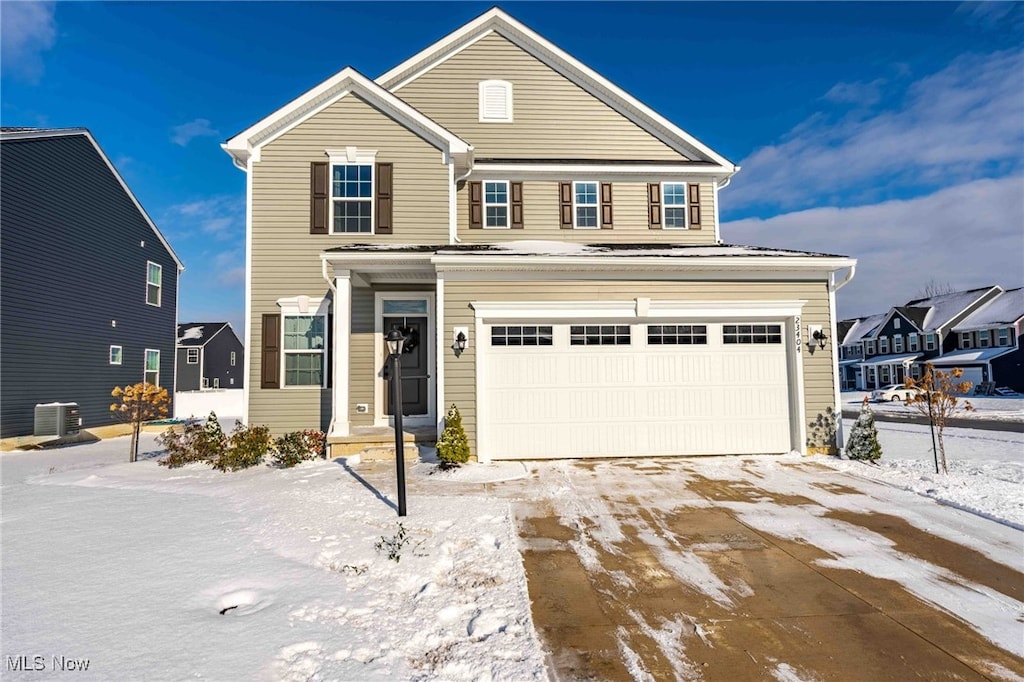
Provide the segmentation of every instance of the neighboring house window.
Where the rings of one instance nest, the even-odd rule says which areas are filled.
[[[879,372],[879,378],[880,382],[884,385],[888,385],[891,379],[890,374],[890,369],[889,365],[881,365]]]
[[[198,364],[199,360],[199,348],[187,348],[187,364]]]
[[[499,80],[487,80],[479,82],[479,122],[513,122],[513,91],[511,82]]]
[[[780,325],[751,324],[753,325],[723,325],[723,344],[782,344],[782,329]]]
[[[896,353],[903,353],[903,339],[902,335],[896,335],[893,339],[893,351]]]
[[[898,329],[897,330],[901,328],[901,320],[898,318],[893,318],[893,325],[894,329]]]
[[[202,380],[202,388],[209,388],[209,378],[207,377],[203,377]]]
[[[1010,344],[1010,329],[1006,328],[998,329],[998,345],[1002,347],[1009,346]]]
[[[491,328],[491,346],[553,346],[553,326],[537,325],[528,325],[526,326],[495,326]]]
[[[162,274],[162,266],[147,260],[147,279],[146,300],[147,304],[155,306],[161,306]]]
[[[686,220],[686,183],[662,183],[663,228],[670,228],[685,229],[687,225]]]
[[[873,355],[876,353],[875,342],[874,340],[866,340],[865,343],[865,351],[867,355]]]
[[[213,388],[215,388],[215,389],[220,387],[220,383],[219,378],[214,378],[213,381]]]
[[[987,348],[991,346],[991,338],[989,330],[982,330],[978,332],[978,344],[980,348]]]
[[[908,338],[908,350],[911,352],[918,352],[920,348],[919,339],[918,335],[915,333],[911,333]]]
[[[159,386],[160,350],[145,349],[145,354],[144,377],[144,382],[155,386]]]
[[[961,348],[965,349],[969,349],[973,348],[973,341],[972,336],[970,332],[961,332]]]
[[[629,345],[631,341],[630,329],[629,325],[570,325],[570,345]]]
[[[509,228],[509,183],[505,181],[484,181],[484,228]]]
[[[875,367],[872,366],[867,368],[866,377],[866,382],[869,387],[875,386],[875,378],[876,376]]]
[[[232,351],[230,354],[230,366],[234,367],[235,365],[236,367],[236,352]]]
[[[888,337],[882,337],[878,339],[878,344],[879,354],[884,355],[889,352],[889,341]]]
[[[111,345],[109,348],[109,365],[122,365],[122,346]]]
[[[325,317],[321,315],[284,315],[283,320],[284,386],[324,386],[325,346]]]
[[[599,199],[597,182],[573,182],[573,194],[574,202],[573,206],[574,222],[574,228],[599,228]]]
[[[647,325],[648,345],[707,345],[707,327],[703,325]]]
[[[916,363],[911,366],[911,376],[916,379],[920,379],[922,372],[921,365]]]
[[[372,226],[373,186],[373,164],[333,164],[332,169],[332,187],[333,233],[370,233],[374,230]]]
[[[936,350],[937,346],[937,338],[936,334],[928,333],[925,337],[925,350],[930,351]]]

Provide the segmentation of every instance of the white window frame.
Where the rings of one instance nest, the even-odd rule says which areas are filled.
[[[376,158],[378,151],[373,149],[361,149],[351,146],[341,150],[327,149],[326,153],[329,159],[328,195],[329,201],[329,214],[328,233],[332,235],[372,235],[376,233],[376,195],[377,191]],[[335,230],[335,206],[337,201],[348,202],[362,202],[368,199],[360,197],[334,197],[334,170],[336,166],[369,166],[370,170],[370,228],[370,232],[347,232]]]
[[[236,355],[237,355],[235,351],[231,351],[230,354],[230,366],[235,367],[237,359]]]
[[[186,348],[186,364],[194,365],[195,364],[199,364],[200,354],[199,348]],[[195,354],[195,358],[193,361],[193,352]]]
[[[876,346],[874,340],[865,340],[865,352],[866,356],[869,355],[876,355]]]
[[[999,347],[1008,347],[1012,345],[1011,328],[999,328],[997,336],[997,342]]]
[[[878,351],[879,355],[885,355],[889,354],[889,341],[888,337],[879,337],[878,342]]]
[[[925,351],[933,351],[937,349],[938,345],[938,340],[937,335],[932,333],[925,334],[924,347]]]
[[[971,332],[960,332],[960,349],[973,349],[974,347],[973,340]]]
[[[588,230],[601,228],[601,194],[600,182],[594,181],[573,181],[572,185],[573,199],[573,228]],[[577,201],[578,195],[578,185],[594,185],[594,203],[580,203]],[[579,208],[594,208],[594,225],[581,225],[579,218]]]
[[[160,386],[159,379],[160,369],[160,350],[156,349],[144,349],[144,363],[143,382],[151,384],[158,387]],[[155,353],[157,370],[148,370],[148,361],[151,353]],[[150,382],[148,374],[155,373],[155,381]]]
[[[901,329],[901,321],[898,317],[894,317],[893,320],[893,328],[897,330]]]
[[[978,330],[978,348],[987,348],[992,347],[991,338],[991,332],[988,330]]]
[[[662,228],[672,230],[684,230],[689,229],[688,183],[671,181],[667,182],[661,182],[661,196]],[[667,200],[666,187],[671,185],[678,185],[682,186],[682,192],[683,204],[669,204]],[[667,211],[670,209],[679,209],[681,208],[683,212],[683,226],[669,226],[667,218]]]
[[[202,379],[201,385],[203,389],[208,389],[209,387],[209,378],[204,376]]]
[[[918,352],[920,349],[920,342],[918,334],[914,333],[908,334],[908,352]]]
[[[156,307],[161,307],[162,303],[162,265],[151,261],[147,261],[146,274],[146,304]],[[150,282],[150,272],[152,267],[155,267],[158,275],[158,282]],[[155,287],[156,299],[155,303],[150,300],[150,287]]]
[[[122,365],[123,361],[123,347],[119,345],[110,345],[108,353],[108,361],[110,365]],[[115,350],[116,352],[116,360],[115,357]]]
[[[893,352],[898,354],[899,353],[903,353],[904,346],[903,337],[902,335],[895,335],[893,338]]]
[[[215,389],[219,389],[220,387],[220,382],[219,377],[215,377],[213,380],[213,388]],[[326,370],[325,368],[324,374],[326,375]]]
[[[481,185],[482,217],[482,227],[485,229],[510,229],[511,223],[511,183],[506,180],[484,180]],[[488,202],[487,197],[487,184],[503,184],[506,199],[504,203],[496,202]],[[505,225],[488,225],[487,209],[490,207],[505,207]]]
[[[513,123],[513,84],[507,81],[490,79],[478,82],[478,109],[479,123]],[[488,113],[485,106],[486,98],[486,91],[500,88],[503,92],[505,105],[503,114],[498,115],[493,112]]]
[[[297,312],[282,312],[281,316],[281,380],[280,384],[282,389],[321,389],[326,387],[328,370],[327,361],[328,357],[327,353],[329,334],[327,312],[314,311],[305,313]],[[285,349],[285,339],[287,318],[302,318],[305,317],[313,318],[320,317],[323,321],[324,339],[320,349]],[[287,356],[292,355],[312,355],[318,353],[322,356],[321,369],[321,384],[300,384],[292,385],[287,383]]]

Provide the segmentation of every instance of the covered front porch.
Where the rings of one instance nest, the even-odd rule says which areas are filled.
[[[877,356],[860,362],[865,390],[872,390],[892,384],[899,384],[904,382],[907,377],[911,375],[911,367],[915,360],[921,358],[923,354],[908,354]]]

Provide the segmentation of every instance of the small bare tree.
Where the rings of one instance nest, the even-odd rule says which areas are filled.
[[[909,397],[905,404],[914,408],[928,419],[932,429],[933,451],[935,455],[936,473],[948,473],[943,436],[948,420],[958,415],[975,410],[970,402],[959,398],[957,394],[967,394],[973,385],[971,381],[958,381],[963,374],[962,368],[955,368],[950,372],[935,371],[931,364],[926,364],[924,375],[920,379],[906,378],[907,387],[917,388],[920,392]]]
[[[956,292],[956,288],[949,282],[940,282],[934,278],[926,282],[918,293],[919,298],[929,298],[942,295],[949,294]]]
[[[110,394],[119,401],[110,405],[110,410],[114,418],[132,425],[130,449],[130,462],[136,462],[141,427],[144,422],[167,417],[168,413],[169,397],[166,389],[147,383],[139,383],[122,387],[116,386]]]

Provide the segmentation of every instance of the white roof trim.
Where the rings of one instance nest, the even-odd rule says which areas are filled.
[[[538,178],[595,177],[630,180],[641,178],[653,181],[662,178],[677,178],[684,174],[688,180],[702,182],[713,182],[729,176],[734,172],[733,168],[696,163],[688,164],[601,164],[563,164],[551,163],[539,164],[497,163],[475,160],[470,178],[490,178],[515,179],[520,177],[533,179]]]
[[[221,145],[235,160],[236,165],[243,167],[250,156],[258,157],[259,148],[349,94],[354,94],[374,102],[386,114],[390,116],[410,130],[450,155],[467,153],[473,148],[467,142],[423,114],[351,67],[347,67],[327,80],[306,92]]]
[[[88,139],[120,185],[169,254],[175,262],[179,273],[185,270],[185,266],[150,217],[108,157],[87,128],[67,128],[35,131],[23,131],[3,132],[0,136],[2,140],[33,139],[82,135]]]
[[[618,268],[634,269],[715,270],[783,270],[829,272],[851,267],[857,261],[847,258],[783,256],[735,256],[715,257],[594,255],[590,256],[534,256],[522,254],[508,255],[471,253],[436,255],[430,261],[439,269],[498,269],[504,267],[515,269],[548,269],[559,270],[572,267],[593,270],[608,270]]]
[[[470,301],[476,318],[496,319],[586,319],[663,318],[705,320],[756,319],[779,319],[800,315],[807,300],[705,302],[669,300],[654,300],[639,298],[616,301],[581,301],[577,300],[555,301]]]
[[[912,326],[914,331],[920,334],[925,333],[925,330],[919,327],[904,314],[893,306],[880,323],[862,337],[862,339],[877,339],[879,334],[894,316],[898,314],[901,318]],[[904,335],[904,330],[900,329],[900,335]]]
[[[878,356],[860,362],[860,367],[876,366],[886,364],[894,364],[898,363],[905,364],[909,363],[922,357],[924,354],[918,353],[916,354],[905,354]]]
[[[375,80],[390,91],[396,91],[454,54],[491,32],[496,32],[509,40],[616,110],[681,154],[703,156],[733,173],[740,168],[599,74],[498,8],[494,7],[392,69]]]

